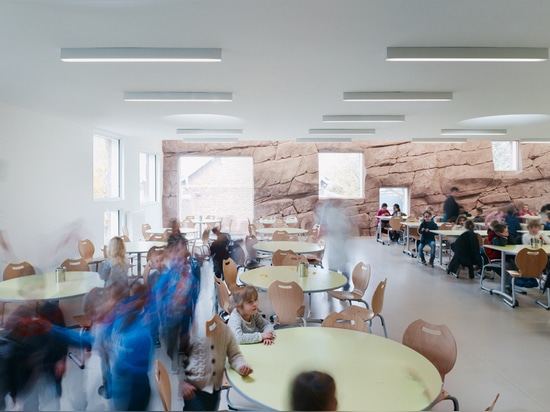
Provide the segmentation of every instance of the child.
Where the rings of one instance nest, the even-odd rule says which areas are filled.
[[[532,239],[538,239],[541,244],[550,244],[550,238],[543,233],[540,233],[540,222],[537,220],[531,220],[528,224],[527,229],[528,227],[528,233],[523,234],[522,239],[522,244],[526,245],[530,245]]]
[[[519,213],[520,218],[522,216],[528,215],[526,216],[532,216],[536,214],[534,213],[533,213],[529,210],[529,206],[526,204],[524,204],[521,211]]]
[[[493,229],[494,233],[491,243],[496,246],[505,246],[508,244],[516,244],[514,237],[510,234],[506,225],[504,224],[499,223],[495,224]],[[505,263],[505,285],[506,293],[511,293],[511,277],[507,270],[518,270],[515,265],[513,256],[509,256]],[[486,248],[485,253],[491,261],[496,260],[500,260],[501,256],[501,252],[494,249]],[[500,276],[499,270],[493,270]]]
[[[418,252],[420,259],[423,264],[427,264],[426,263],[423,250],[427,244],[430,248],[430,260],[429,262],[432,267],[434,267],[435,252],[435,234],[430,231],[439,229],[438,228],[437,224],[431,220],[432,216],[431,212],[427,209],[423,214],[423,222],[419,225],[418,231],[421,237],[418,247]]]
[[[465,224],[467,220],[467,217],[464,215],[459,215],[457,218],[455,225],[454,225],[452,230],[462,230],[465,228]]]
[[[180,386],[184,401],[184,411],[196,411],[201,410],[214,411],[218,410],[223,375],[227,356],[231,367],[237,371],[243,376],[247,376],[254,371],[246,363],[240,351],[239,346],[232,332],[219,316],[215,315],[212,320],[206,322],[206,328],[193,327],[189,344],[184,349],[187,361],[180,377]]]
[[[148,287],[151,292],[149,295],[149,302],[147,306],[148,313],[147,316],[149,322],[151,334],[155,347],[158,348],[161,346],[159,336],[159,327],[160,323],[156,302],[156,295],[152,292],[160,276],[164,269],[164,253],[162,249],[155,249],[151,254],[149,263],[151,269],[147,277],[147,283]]]
[[[483,222],[485,221],[485,217],[483,215],[483,210],[481,207],[477,207],[475,210],[476,214],[473,219],[473,222]]]
[[[228,322],[228,325],[235,335],[238,343],[243,344],[262,342],[266,345],[270,345],[274,343],[273,325],[257,313],[258,301],[258,293],[255,287],[247,286],[234,295],[234,300],[235,308],[232,312]]]
[[[519,221],[517,217],[517,209],[514,204],[508,204],[506,211],[507,213],[505,218],[505,222],[508,228],[509,233],[515,238],[517,238],[519,234],[518,231],[522,229]]]
[[[122,237],[114,237],[109,241],[108,252],[108,258],[105,262],[99,277],[105,281],[105,287],[109,287],[114,283],[125,280],[128,284],[128,274],[129,264],[126,257],[126,250]]]
[[[388,207],[387,203],[382,203],[381,208],[377,213],[377,222],[380,228],[380,230],[378,236],[379,237],[382,232],[383,231],[387,232],[387,231],[389,227],[389,222],[387,221],[383,221],[378,217],[383,216],[391,216],[391,212],[387,209]]]
[[[291,389],[291,410],[298,411],[337,411],[338,403],[336,396],[336,387],[334,379],[326,373],[315,371],[300,373],[294,380]]]
[[[469,278],[472,279],[475,277],[474,268],[474,264],[481,268],[482,264],[478,238],[474,230],[475,225],[471,220],[466,220],[464,227],[465,230],[453,244],[454,255],[449,264],[447,269],[447,273],[457,273],[459,265],[468,268],[469,274]]]
[[[548,231],[546,230],[550,231],[550,212],[547,212],[545,215],[545,219],[544,229],[542,230]]]

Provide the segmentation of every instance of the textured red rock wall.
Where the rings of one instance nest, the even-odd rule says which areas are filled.
[[[177,159],[182,154],[209,155],[252,156],[254,162],[255,218],[274,214],[297,215],[300,220],[305,219],[311,224],[317,220],[315,211],[321,202],[317,197],[318,174],[317,165],[317,152],[363,152],[366,171],[364,199],[344,201],[344,208],[360,235],[371,235],[375,234],[376,214],[379,207],[379,187],[409,187],[410,194],[411,214],[419,216],[428,205],[440,212],[450,186],[457,186],[460,190],[458,201],[469,211],[481,205],[486,212],[514,201],[519,206],[525,202],[533,209],[539,209],[543,204],[550,203],[550,144],[520,144],[522,167],[522,172],[497,172],[493,170],[491,144],[487,141],[475,141],[462,144],[437,143],[423,144],[404,142],[384,142],[370,141],[346,143],[297,143],[293,141],[246,141],[229,144],[223,143],[201,144],[167,140],[163,144],[164,159],[163,182],[163,220],[166,225],[170,218],[177,215],[177,198],[178,190]]]

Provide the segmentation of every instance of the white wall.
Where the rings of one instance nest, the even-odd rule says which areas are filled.
[[[93,125],[84,125],[19,108],[0,104],[0,228],[12,247],[15,256],[7,256],[0,251],[0,274],[9,261],[29,261],[40,272],[49,271],[67,257],[78,257],[77,242],[79,238],[90,238],[96,246],[96,255],[101,254],[100,249],[104,243],[102,222],[104,210],[120,208],[125,212],[143,209],[145,220],[153,226],[162,226],[161,203],[141,207],[139,203],[139,150],[157,154],[159,165],[162,161],[161,142],[147,141],[122,137],[123,177],[123,200],[110,202],[94,202],[92,195],[92,145]]]

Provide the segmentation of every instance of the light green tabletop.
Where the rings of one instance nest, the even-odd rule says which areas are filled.
[[[256,269],[244,271],[239,278],[244,284],[251,285],[262,290],[267,290],[271,284],[276,280],[287,282],[295,281],[300,285],[305,293],[310,293],[319,292],[336,289],[346,284],[347,280],[345,276],[340,273],[316,267],[310,266],[308,270],[308,276],[304,277],[299,276],[296,266],[265,266]]]
[[[443,236],[452,237],[458,237],[466,231],[463,229],[458,229],[456,230],[430,230],[432,233],[439,234]],[[485,230],[474,230],[474,233],[478,234],[483,237],[487,237],[487,231]]]
[[[324,248],[316,243],[295,241],[261,241],[255,244],[254,243],[254,248],[260,251],[272,253],[279,249],[284,250],[293,250],[296,254],[311,253],[321,252]]]
[[[253,373],[248,377],[242,377],[227,365],[227,375],[234,389],[262,409],[290,410],[289,392],[290,382],[301,371],[318,370],[329,373],[335,380],[337,389],[338,409],[344,411],[408,411],[428,409],[441,392],[442,383],[438,371],[428,360],[415,351],[395,341],[371,334],[341,329],[321,327],[298,327],[278,330],[275,344],[270,346],[259,344],[240,345],[245,361],[253,368]]]
[[[508,245],[504,246],[488,245],[484,245],[484,247],[504,252],[504,254],[513,255],[517,255],[517,254],[521,249],[526,248],[529,246],[527,245]],[[541,248],[548,254],[550,254],[550,245],[541,245]]]
[[[0,282],[0,301],[9,302],[21,302],[37,300],[59,300],[84,295],[90,291],[93,287],[104,287],[104,281],[100,279],[98,272],[81,272],[77,271],[71,272],[67,271],[65,282],[57,283],[55,272],[46,273],[20,277]]]

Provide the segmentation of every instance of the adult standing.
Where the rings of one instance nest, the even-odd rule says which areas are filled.
[[[450,194],[447,198],[444,203],[443,210],[443,217],[442,222],[455,222],[457,217],[459,214],[459,206],[454,197],[458,194],[458,188],[454,186],[450,188]]]

